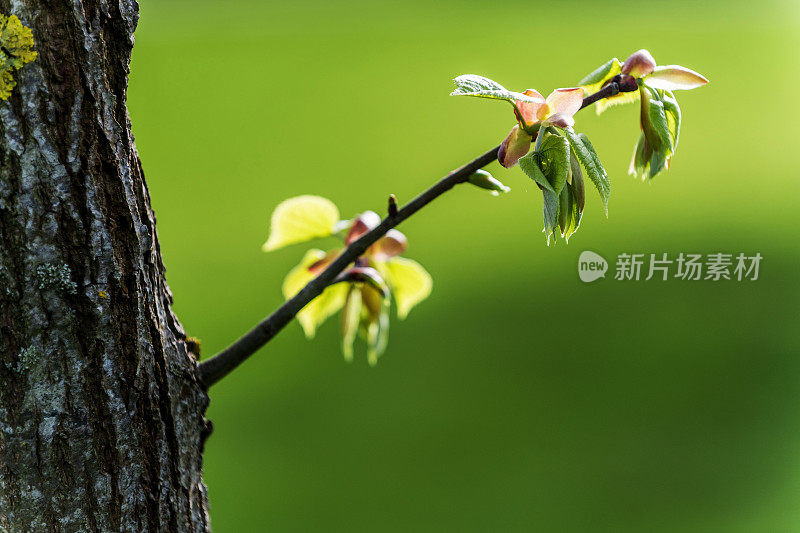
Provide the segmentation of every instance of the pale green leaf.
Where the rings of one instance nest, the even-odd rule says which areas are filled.
[[[308,304],[297,314],[297,318],[308,338],[313,338],[316,328],[343,306],[347,295],[347,286],[343,284],[336,284],[328,287],[318,296]],[[311,249],[305,255],[300,263],[287,274],[282,287],[283,295],[287,300],[295,295],[309,282],[315,278],[318,274],[309,271],[309,267],[326,257],[326,253],[317,249]]]
[[[331,235],[336,231],[339,220],[339,212],[335,204],[323,197],[307,195],[287,199],[277,206],[271,217],[270,232],[268,239],[261,249],[265,251],[271,251],[285,246]]]
[[[708,83],[708,79],[695,71],[679,65],[656,66],[654,71],[645,78],[645,83],[649,86],[656,89],[672,91],[677,90],[688,90],[699,87]]]
[[[349,362],[353,361],[353,345],[357,334],[361,316],[362,301],[360,288],[353,285],[351,285],[349,289],[344,307],[342,313],[342,349],[345,360]]]
[[[403,320],[412,308],[430,295],[433,283],[430,274],[417,262],[406,258],[394,257],[386,262],[377,265],[389,284],[396,304],[398,317]]]

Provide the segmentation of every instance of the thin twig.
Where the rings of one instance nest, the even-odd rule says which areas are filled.
[[[466,182],[471,174],[497,159],[499,145],[457,169],[451,172],[396,212],[392,212],[376,227],[345,248],[343,252],[321,273],[296,294],[243,336],[228,347],[199,365],[199,376],[206,387],[210,387],[228,374],[268,342],[297,315],[297,313],[317,296],[343,271],[389,230],[395,227],[434,200],[457,185]],[[612,96],[620,92],[620,86],[615,80],[598,92],[585,98],[581,109],[602,98]]]

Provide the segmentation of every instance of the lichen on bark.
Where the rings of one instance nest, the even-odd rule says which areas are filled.
[[[18,85],[9,99],[0,103],[0,407],[0,531],[207,531],[207,495],[202,479],[202,439],[207,426],[204,414],[209,399],[196,377],[196,359],[187,349],[184,331],[171,309],[172,296],[166,283],[153,214],[126,107],[127,78],[139,6],[134,0],[42,2],[38,0],[0,0],[0,12],[18,16],[33,32],[39,58],[15,73]]]

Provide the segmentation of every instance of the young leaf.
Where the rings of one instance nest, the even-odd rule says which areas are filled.
[[[349,288],[345,304],[341,315],[342,321],[342,349],[345,360],[350,363],[353,359],[353,345],[357,334],[361,316],[362,304],[361,289],[353,285]]]
[[[579,82],[586,96],[593,94],[601,89],[615,76],[620,73],[622,65],[617,58],[613,58],[606,63],[602,65]],[[596,102],[596,111],[598,115],[611,106],[624,104],[638,101],[639,97],[638,92],[634,91],[630,92],[621,92],[614,96],[601,99]]]
[[[654,132],[658,136],[659,142],[659,147],[665,149],[670,155],[673,151],[673,138],[671,134],[669,125],[664,107],[664,103],[661,98],[661,94],[657,90],[653,90],[648,101],[648,110],[649,122]]]
[[[331,235],[335,232],[339,216],[338,208],[331,201],[319,196],[305,195],[287,199],[278,205],[272,215],[271,220],[269,237],[262,249],[266,251],[271,251],[285,246]]]
[[[297,313],[297,318],[308,338],[313,338],[317,327],[323,323],[327,318],[337,312],[344,305],[347,294],[347,286],[343,284],[336,284],[328,287],[318,296]],[[310,271],[309,267],[323,259],[327,254],[321,250],[311,248],[305,255],[301,262],[287,274],[283,284],[282,291],[285,298],[289,299],[302,289],[308,282],[315,278],[317,274]]]
[[[377,305],[377,309],[370,312],[370,317],[367,327],[367,353],[368,363],[372,366],[376,365],[379,357],[384,353],[388,343],[389,323],[390,325],[388,302],[384,299],[377,297],[375,291],[369,288],[365,288],[362,292],[362,297],[367,307],[372,307],[372,305]]]
[[[537,183],[542,190],[547,190],[555,194],[552,186],[550,182],[542,171],[539,164],[540,155],[535,152],[530,152],[519,160],[520,167],[525,173],[529,177]]]
[[[677,101],[673,93],[669,91],[664,91],[662,97],[662,101],[668,124],[669,131],[672,142],[672,153],[675,153],[679,140],[681,120],[681,112]]]
[[[526,174],[543,188],[552,192],[556,198],[566,182],[569,172],[569,146],[567,141],[563,136],[550,134],[542,143],[539,152],[531,152],[519,160],[520,166]],[[539,135],[546,134],[541,129]]]
[[[498,83],[488,78],[478,75],[468,74],[456,77],[454,80],[456,88],[450,95],[457,96],[461,96],[459,95],[505,100],[509,102],[519,101],[535,103],[543,103],[544,99],[509,90]]]
[[[708,83],[708,79],[695,71],[679,65],[669,65],[665,66],[656,66],[653,72],[646,77],[645,83],[652,88],[671,91],[678,90],[688,90],[699,87]]]
[[[673,152],[673,141],[661,96],[660,91],[641,86],[640,91],[642,95],[642,104],[645,108],[642,115],[642,130],[648,145],[652,151],[649,161],[647,176],[651,179],[667,166],[669,159]]]
[[[389,284],[397,306],[397,314],[400,319],[404,319],[412,308],[430,295],[433,283],[430,274],[416,261],[400,257],[395,257],[378,266],[384,278]]]
[[[610,182],[607,174],[595,150],[585,134],[578,134],[571,128],[564,130],[571,147],[590,179],[595,185],[603,201],[604,207],[607,215],[609,195],[610,197]]]
[[[634,152],[629,169],[629,174],[635,177],[641,175],[644,179],[652,152],[649,147],[644,133],[641,133],[634,150]]]
[[[549,247],[551,235],[555,239],[555,229],[557,225],[559,210],[559,198],[552,190],[546,189],[542,189],[543,199],[543,217],[544,231],[548,245]]]
[[[570,171],[569,154],[569,144],[566,138],[555,134],[550,134],[543,142],[540,148],[541,156],[540,163],[544,165],[543,170],[553,188],[553,192],[558,196],[566,183]]]
[[[594,93],[601,89],[606,82],[615,76],[620,73],[622,63],[615,57],[610,60],[599,67],[585,77],[578,84],[583,88],[587,95]]]

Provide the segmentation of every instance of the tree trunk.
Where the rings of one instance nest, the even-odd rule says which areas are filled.
[[[188,349],[183,329],[173,313],[148,193],[133,138],[126,106],[127,77],[138,13],[136,0],[0,0],[0,13],[17,15],[33,32],[39,57],[14,74],[19,84],[10,99],[0,105],[0,531],[207,531],[207,493],[202,480],[202,446],[207,424],[203,416],[209,399],[196,377],[196,359]]]

